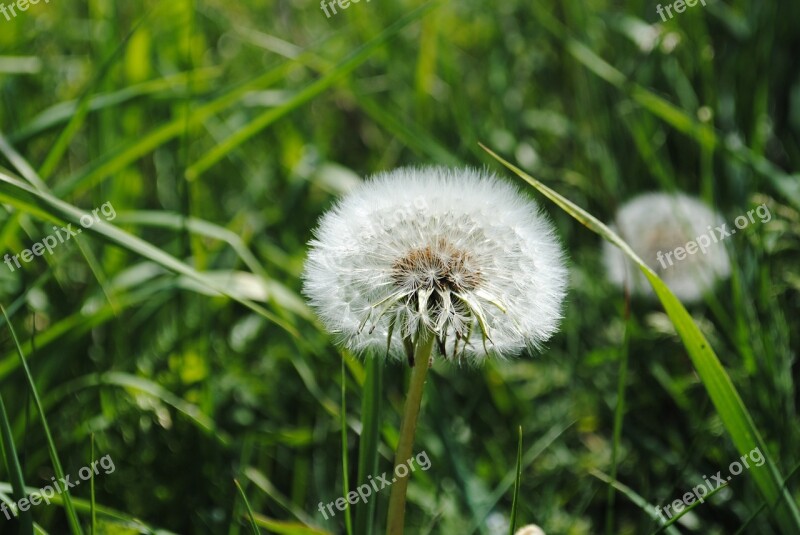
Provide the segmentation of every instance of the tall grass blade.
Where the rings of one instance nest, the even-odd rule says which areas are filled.
[[[91,493],[90,500],[91,530],[91,535],[96,535],[97,524],[96,513],[95,475],[94,470],[91,471],[90,488]],[[91,435],[91,448],[90,463],[95,462],[95,436],[93,432]]]
[[[151,260],[173,271],[187,276],[238,302],[279,326],[296,338],[301,338],[295,328],[284,320],[251,301],[230,295],[216,283],[193,268],[169,254],[145,241],[114,226],[101,219],[85,230],[95,233],[124,248]],[[32,196],[41,203],[45,205],[59,217],[75,223],[86,213],[46,192],[38,191],[5,173],[0,172],[0,181],[15,186],[17,194],[9,194],[0,189],[0,198],[14,205],[30,206],[30,203],[20,199],[19,193],[24,192]],[[53,220],[53,213],[37,211],[47,219]]]
[[[45,436],[49,453],[55,474],[58,479],[63,479],[65,476],[46,418],[37,388],[31,372],[28,366],[20,344],[10,319],[7,315],[4,307],[0,304],[0,308],[10,331],[18,353],[25,376],[31,391]],[[71,495],[68,488],[63,488],[64,505],[70,529],[73,535],[81,535],[83,534],[77,514],[71,499]]]
[[[616,406],[614,416],[614,422],[612,448],[611,457],[611,478],[616,480],[617,474],[618,455],[621,438],[625,408],[625,389],[628,369],[630,330],[630,326],[626,324],[622,350],[620,358]],[[607,500],[606,529],[606,535],[613,535],[614,531],[614,519],[615,487],[611,484],[608,489]],[[626,302],[626,314],[628,313],[627,304]]]
[[[783,479],[739,394],[716,354],[692,318],[681,303],[663,282],[636,254],[621,238],[593,216],[487,148],[480,145],[495,159],[551,200],[586,227],[618,247],[633,261],[638,265],[651,284],[688,352],[694,366],[720,417],[725,428],[739,453],[744,456],[759,447],[766,461],[762,466],[752,466],[748,473],[752,477],[765,500],[774,509],[774,518],[784,533],[800,533],[800,510],[789,492],[783,486]]]
[[[363,387],[361,411],[361,421],[362,427],[359,446],[358,484],[362,484],[368,480],[368,476],[377,472],[378,464],[382,406],[383,382],[383,360],[377,357],[366,359],[365,370],[366,375]],[[356,507],[356,515],[354,529],[357,534],[370,535],[374,533],[377,500],[373,499]]]
[[[747,147],[722,140],[712,126],[702,123],[664,98],[631,80],[622,72],[599,56],[587,46],[571,36],[567,28],[544,9],[538,8],[537,14],[546,29],[562,42],[567,52],[586,68],[600,78],[624,92],[639,105],[678,131],[695,140],[704,150],[709,152],[720,149],[737,160],[748,165],[767,178],[778,191],[797,208],[800,208],[800,182],[796,175],[788,175],[776,165],[760,154]]]
[[[248,513],[248,517],[250,521],[250,526],[252,530],[253,535],[259,535],[260,531],[257,523],[255,517],[253,510],[239,481],[234,479],[235,486],[236,486],[245,505]]]
[[[144,535],[178,535],[173,532],[161,529],[146,523],[118,510],[101,505],[97,505],[96,510],[102,526],[103,521],[110,521],[135,531]],[[72,500],[76,510],[82,513],[90,513],[91,505],[89,501],[78,498],[73,498]],[[62,495],[57,494],[50,499],[51,505],[64,506],[64,500]],[[9,492],[11,489],[7,483],[0,483],[0,495]],[[29,494],[40,491],[36,488],[26,487],[26,493]],[[45,532],[35,524],[33,525],[39,534]],[[121,533],[128,533],[128,530]]]
[[[435,6],[436,2],[430,2],[414,10],[394,23],[378,36],[355,51],[330,72],[325,75],[299,92],[282,106],[268,110],[216,146],[186,170],[187,180],[194,180],[240,145],[271,124],[314,98],[329,88],[371,57],[377,49],[409,24],[422,16]]]
[[[648,502],[629,487],[617,481],[605,474],[595,469],[590,469],[589,473],[595,477],[606,483],[625,496],[636,505],[652,519],[655,521],[660,521],[656,513],[656,507]],[[682,535],[674,526],[668,526],[663,526],[664,531],[670,535]]]
[[[520,490],[522,471],[522,454],[523,450],[522,431],[521,425],[518,429],[518,449],[515,474],[515,479],[511,513],[510,522],[510,528],[509,535],[514,535],[516,528],[518,508],[519,490]]]
[[[13,498],[17,503],[26,496],[24,480],[21,467],[14,442],[11,427],[3,399],[2,394],[0,394],[0,435],[2,439],[0,446],[8,473],[11,480]],[[19,511],[18,521],[20,535],[31,535],[33,532],[33,523],[31,510]]]
[[[347,427],[346,394],[346,384],[345,355],[343,354],[341,360],[341,410],[340,414],[342,457],[343,483],[343,496],[347,496],[350,490],[349,483],[348,450]],[[351,512],[349,501],[345,503],[345,512],[344,510],[346,531],[348,535],[353,535],[353,530]]]

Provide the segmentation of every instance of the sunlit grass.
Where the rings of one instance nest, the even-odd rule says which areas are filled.
[[[6,503],[84,465],[93,450],[113,454],[117,471],[8,523],[0,514],[0,532],[39,533],[335,533],[378,534],[385,528],[388,491],[326,521],[316,509],[390,468],[405,395],[400,365],[357,359],[335,347],[301,297],[299,279],[311,230],[320,214],[361,177],[405,164],[482,165],[501,170],[479,141],[563,198],[605,222],[626,199],[646,191],[687,191],[728,215],[766,201],[775,218],[728,241],[734,272],[706,303],[686,309],[659,286],[663,304],[627,298],[603,278],[599,238],[553,204],[546,206],[571,259],[571,286],[562,329],[542,354],[460,370],[437,362],[430,372],[414,448],[430,453],[431,470],[413,473],[408,489],[407,533],[494,534],[534,522],[550,534],[653,533],[660,529],[653,508],[680,494],[757,444],[769,459],[665,529],[665,533],[788,533],[797,528],[798,462],[797,374],[800,210],[798,103],[792,47],[800,6],[712,2],[662,23],[648,2],[359,2],[328,20],[314,2],[93,0],[87,3],[41,2],[8,22],[0,14],[0,255],[17,254],[92,207],[110,201],[120,214],[14,271],[0,262],[0,300],[10,319],[0,318],[0,426],[4,454],[0,469],[0,500]],[[509,171],[505,177],[538,195]]]

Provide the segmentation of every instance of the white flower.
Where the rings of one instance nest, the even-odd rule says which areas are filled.
[[[329,331],[337,335],[347,347],[359,353],[370,350],[400,357],[422,326],[435,332],[440,353],[449,358],[465,356],[478,361],[490,354],[504,356],[517,353],[526,348],[537,348],[557,330],[567,278],[561,250],[551,225],[533,201],[486,171],[430,167],[400,169],[380,174],[353,190],[322,218],[312,241],[304,275],[304,291]]]
[[[716,227],[722,224],[722,218],[699,200],[683,194],[650,193],[638,196],[625,203],[617,212],[612,228],[630,245],[634,252],[660,276],[678,298],[687,303],[700,300],[707,291],[711,290],[717,279],[727,277],[730,272],[730,263],[724,244],[718,242]],[[640,270],[616,247],[604,241],[603,254],[609,279],[619,286],[627,283],[633,292],[648,296],[653,294],[652,288]],[[709,244],[700,249],[689,246],[695,253],[686,253],[689,242]],[[679,248],[684,248],[679,258],[674,252]]]

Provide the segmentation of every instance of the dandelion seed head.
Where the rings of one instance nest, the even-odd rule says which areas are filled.
[[[659,275],[678,298],[687,303],[699,301],[712,288],[717,280],[727,277],[730,273],[730,261],[723,242],[714,242],[715,227],[723,223],[721,216],[697,199],[684,194],[648,193],[633,198],[620,207],[610,227],[622,237],[645,263]],[[603,258],[609,280],[619,286],[627,283],[633,293],[648,296],[653,296],[652,287],[639,269],[616,246],[603,242]],[[679,247],[686,248],[688,243],[704,235],[708,236],[710,243],[704,253],[699,250],[693,254],[688,254],[681,260],[677,260],[674,254],[667,259],[667,253],[672,253]]]
[[[545,532],[538,526],[534,524],[530,524],[523,527],[516,531],[515,535],[545,535]]]
[[[509,356],[528,348],[537,348],[555,332],[560,321],[567,276],[562,253],[551,224],[533,201],[509,184],[482,170],[429,167],[400,169],[378,175],[351,191],[323,216],[315,232],[304,273],[304,292],[329,331],[335,334],[343,345],[358,353],[373,352],[399,357],[404,356],[403,339],[414,339],[419,328],[433,330],[444,357],[480,361],[488,355]]]

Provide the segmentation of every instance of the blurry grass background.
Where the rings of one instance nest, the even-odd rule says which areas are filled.
[[[0,164],[34,191],[0,181],[0,254],[16,254],[52,232],[53,221],[75,221],[67,210],[41,199],[50,194],[86,211],[110,201],[118,214],[111,224],[155,247],[89,232],[13,272],[0,265],[0,294],[28,359],[64,471],[73,475],[90,461],[92,432],[97,456],[111,454],[117,470],[95,480],[99,532],[247,533],[247,509],[232,480],[238,479],[264,533],[343,533],[344,514],[325,520],[316,508],[343,495],[340,387],[346,381],[349,482],[355,486],[365,363],[339,353],[301,299],[299,276],[314,222],[336,197],[372,172],[407,164],[488,165],[514,180],[477,146],[480,140],[602,219],[611,219],[618,204],[642,191],[679,189],[701,197],[731,219],[766,201],[774,218],[727,240],[735,272],[705,304],[690,309],[734,380],[768,445],[795,499],[800,495],[796,376],[800,325],[800,178],[800,63],[799,4],[791,2],[709,1],[662,23],[651,1],[442,2],[417,11],[422,2],[361,1],[327,19],[315,1],[53,1],[0,22]],[[617,479],[652,506],[667,504],[739,458],[661,307],[634,299],[626,321],[624,294],[604,281],[597,238],[547,203],[571,258],[571,288],[562,329],[543,354],[469,370],[437,364],[428,384],[415,450],[428,452],[433,467],[411,477],[408,533],[501,534],[511,509],[518,426],[523,427],[523,473],[517,525],[536,522],[549,534],[654,533],[653,511],[618,493],[609,508],[608,484],[597,475],[617,473]],[[54,475],[46,439],[9,328],[0,318],[0,384],[26,485],[41,488]],[[680,533],[778,533],[746,472],[676,525]],[[400,364],[384,367],[379,472],[390,469],[404,391]],[[68,533],[67,517],[60,506],[38,506],[32,516],[46,533]],[[623,422],[619,440],[614,440],[617,382],[628,351]],[[84,529],[90,524],[88,485],[73,492]],[[0,533],[14,533],[18,525],[0,516]],[[374,497],[382,523],[387,491]],[[11,486],[0,482],[0,500],[12,497]],[[3,462],[0,481],[13,481]]]

